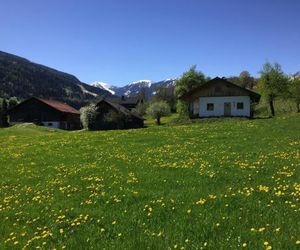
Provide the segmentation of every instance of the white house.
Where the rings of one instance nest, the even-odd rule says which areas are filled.
[[[230,82],[223,78],[216,77],[205,84],[192,90],[181,97],[182,100],[188,102],[189,106],[190,115],[192,118],[199,117],[221,117],[225,116],[230,117],[251,117],[253,104],[258,103],[260,99],[260,95],[250,90],[241,87]]]

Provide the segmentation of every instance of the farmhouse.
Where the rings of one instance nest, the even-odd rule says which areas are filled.
[[[80,112],[67,104],[52,100],[47,100],[33,97],[22,102],[13,108],[8,111],[10,125],[27,122],[52,128],[58,128],[68,130],[76,130],[81,128],[80,121]]]
[[[97,112],[96,120],[92,129],[97,130],[119,129],[140,128],[144,126],[144,119],[133,113],[121,105],[116,103],[113,103],[105,99],[103,99],[96,104]]]
[[[192,90],[181,97],[182,100],[186,101],[189,105],[190,118],[203,117],[223,117],[221,116],[230,117],[236,116],[241,117],[252,117],[253,114],[252,109],[254,104],[258,103],[260,99],[260,95],[254,92],[247,89],[241,87],[230,82],[223,78],[216,77],[205,84]]]

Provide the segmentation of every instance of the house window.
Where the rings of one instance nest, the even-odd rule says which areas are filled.
[[[238,102],[237,105],[237,109],[239,110],[243,110],[244,108],[244,103],[242,102]]]
[[[212,103],[207,103],[207,111],[213,111],[214,109],[214,104]]]

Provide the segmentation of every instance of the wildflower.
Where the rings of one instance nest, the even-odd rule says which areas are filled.
[[[201,199],[197,201],[196,204],[198,205],[202,205],[207,201],[205,199]]]
[[[243,247],[247,247],[247,243],[243,243],[242,246]]]
[[[112,225],[115,225],[116,223],[116,221],[114,221],[113,220]]]
[[[300,240],[297,240],[296,243],[296,245],[299,245],[300,244]]]
[[[188,212],[186,213],[191,213],[191,209],[190,209],[186,211]]]
[[[59,230],[60,234],[63,234],[64,231],[63,228],[60,228]]]

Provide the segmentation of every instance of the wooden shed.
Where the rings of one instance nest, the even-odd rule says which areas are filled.
[[[141,117],[133,113],[121,105],[116,103],[113,103],[105,99],[103,99],[96,104],[97,109],[97,113],[96,120],[92,129],[95,130],[121,129],[140,128],[144,126],[144,119]]]
[[[63,103],[53,100],[47,100],[33,97],[22,102],[13,108],[8,111],[10,125],[21,123],[34,123],[38,125],[46,126],[52,128],[56,128],[68,130],[77,130],[81,128],[80,119],[80,112],[67,104]]]
[[[185,101],[189,104],[190,118],[203,117],[220,117],[224,116],[228,117],[232,117],[236,116],[241,117],[252,117],[253,114],[252,109],[254,104],[258,103],[260,99],[260,95],[248,89],[243,88],[230,82],[224,78],[216,77],[205,84],[196,88],[192,90],[179,98]]]

